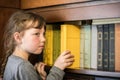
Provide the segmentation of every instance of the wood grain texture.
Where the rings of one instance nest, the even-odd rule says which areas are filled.
[[[34,8],[41,7],[50,6],[64,4],[73,3],[80,2],[91,1],[89,0],[21,0],[21,8],[23,9]]]
[[[0,15],[0,68],[1,68],[1,64],[2,64],[4,57],[5,59],[5,54],[3,48],[3,35],[5,27],[5,26],[8,20],[12,13],[13,13],[18,9],[6,8],[0,8],[0,12],[1,10]],[[0,70],[1,73],[1,69]],[[0,75],[1,75],[1,74],[0,73]]]
[[[74,5],[77,7],[70,6],[72,5],[66,6],[60,6],[60,7],[58,6],[46,8],[41,9],[43,8],[41,8],[29,10],[43,16],[46,20],[46,21],[51,23],[52,22],[68,21],[84,20],[92,19],[96,19],[109,18],[113,18],[120,17],[120,8],[119,10],[120,6],[120,2],[117,3],[104,4],[98,5],[94,5],[96,4],[92,5],[88,4],[89,5],[79,5],[81,4]]]
[[[20,8],[20,0],[0,0],[0,7],[4,7],[13,8]]]

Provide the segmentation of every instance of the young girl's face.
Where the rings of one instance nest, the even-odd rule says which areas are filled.
[[[31,28],[25,31],[23,36],[22,39],[21,48],[25,51],[29,53],[38,54],[40,54],[42,51],[45,45],[45,37],[44,36],[45,32],[44,25],[41,29]]]

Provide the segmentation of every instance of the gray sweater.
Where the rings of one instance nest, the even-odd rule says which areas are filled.
[[[40,76],[40,75],[37,74],[36,70],[35,70],[33,65],[28,61],[16,56],[12,55],[8,58],[8,62],[7,62],[3,78],[3,80],[42,80]],[[65,73],[63,73],[65,72],[56,67],[54,65],[51,69],[49,74],[48,75],[46,80],[62,80]]]

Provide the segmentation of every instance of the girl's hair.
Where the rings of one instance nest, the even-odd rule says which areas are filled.
[[[8,60],[8,58],[13,52],[15,48],[16,44],[14,40],[13,35],[15,32],[20,32],[18,33],[23,32],[28,29],[33,27],[36,28],[41,29],[43,25],[44,27],[45,25],[45,21],[43,17],[34,13],[26,11],[21,10],[23,11],[18,11],[13,14],[8,21],[8,25],[7,23],[4,34],[4,39],[3,37],[4,41],[4,51],[5,57],[2,65],[2,69],[1,72],[2,72],[1,74],[3,75],[7,60]],[[29,26],[28,23],[31,22],[31,23]],[[37,21],[38,25],[35,25]]]

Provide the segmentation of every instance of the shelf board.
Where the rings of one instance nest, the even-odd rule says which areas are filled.
[[[46,0],[21,0],[21,8],[23,9],[27,9],[41,7],[47,7],[45,6],[49,7],[48,6],[50,7],[51,6],[65,4],[69,4],[74,3],[83,2],[92,1],[90,0],[50,0],[52,1]]]
[[[89,75],[98,76],[111,77],[120,78],[120,72],[115,72],[105,71],[101,71],[90,69],[66,69],[65,72],[69,73],[82,74]]]
[[[107,1],[91,1],[93,2],[79,3],[66,5],[52,6],[54,7],[39,8],[30,10],[28,11],[32,11],[44,17],[48,23],[59,22],[69,21],[84,20],[96,19],[111,18],[116,18],[120,17],[120,0],[119,2],[113,1],[105,2]]]
[[[65,72],[68,73],[76,74],[85,75],[97,76],[108,77],[120,78],[120,72],[115,72],[105,71],[101,71],[94,69],[67,69],[69,68],[65,69]],[[48,73],[49,71],[51,67],[52,66],[46,66],[45,69]]]

